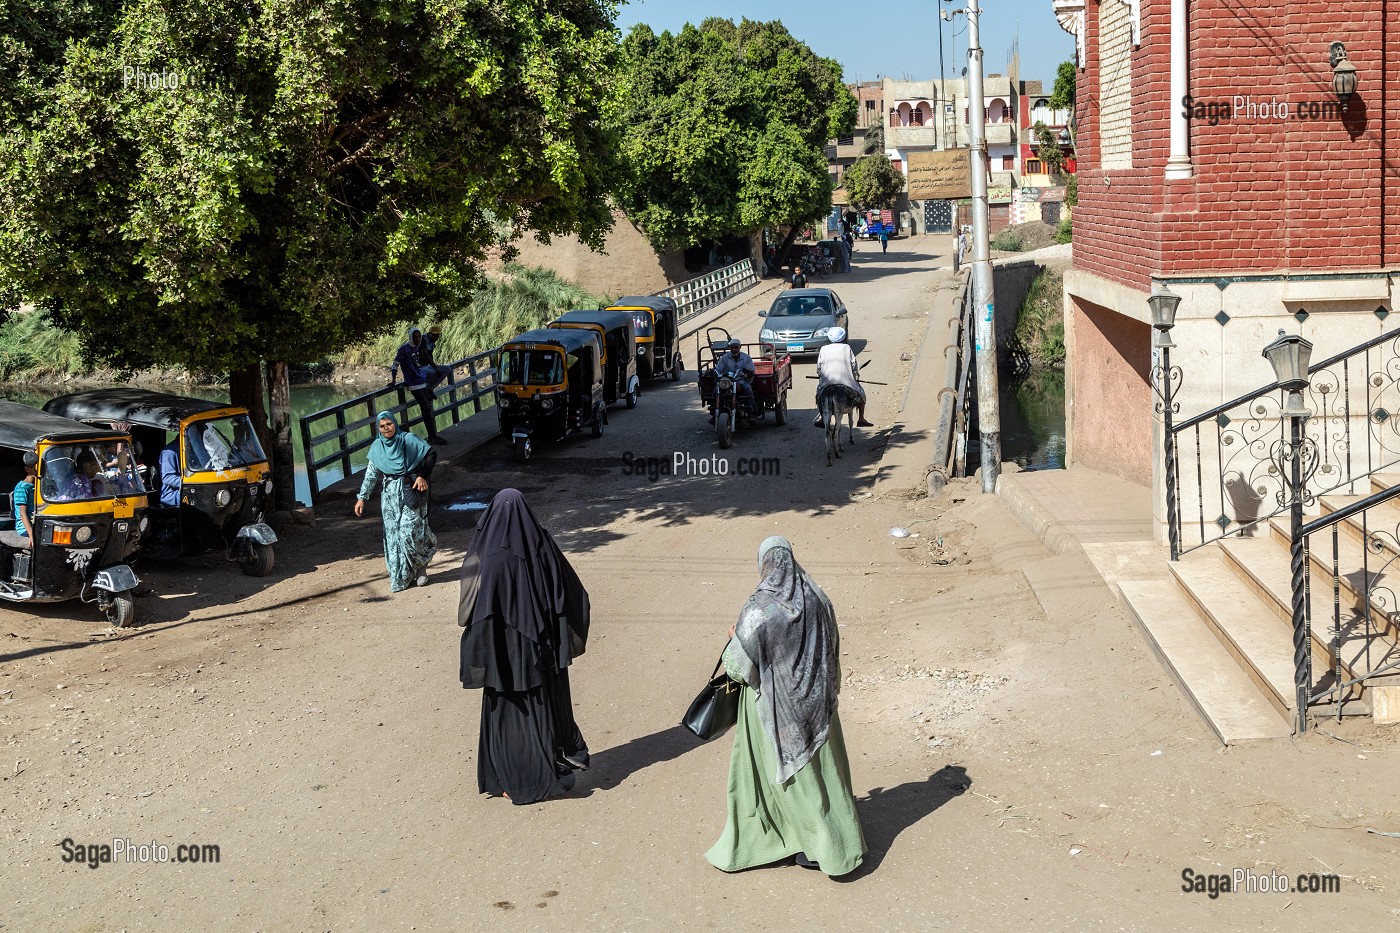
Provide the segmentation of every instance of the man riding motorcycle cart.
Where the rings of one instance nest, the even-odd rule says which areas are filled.
[[[722,378],[727,376],[735,378],[736,388],[739,401],[745,411],[754,413],[755,403],[752,382],[756,373],[756,368],[752,357],[743,351],[740,339],[736,337],[728,341],[728,352],[717,359],[714,368],[717,377]],[[713,424],[715,420],[715,406],[711,401],[709,422]]]

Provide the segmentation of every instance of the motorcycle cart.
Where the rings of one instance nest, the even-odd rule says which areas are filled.
[[[524,463],[531,458],[536,439],[561,440],[579,429],[590,428],[593,437],[601,437],[607,420],[601,338],[594,329],[539,328],[516,336],[502,344],[496,377],[495,398],[501,436],[512,442],[516,458]]]
[[[146,523],[147,494],[136,467],[130,437],[122,432],[99,429],[13,402],[0,401],[0,547],[0,601],[7,603],[60,602],[76,598],[85,603],[96,603],[111,624],[124,628],[134,620],[134,595],[139,581],[129,565],[138,550]],[[37,473],[30,499],[32,536],[23,534],[14,509],[12,496],[29,467]]]
[[[627,409],[635,408],[640,394],[640,383],[637,371],[637,357],[632,316],[626,313],[600,310],[570,310],[549,324],[548,328],[589,330],[598,334],[602,342],[604,373],[604,394],[606,403],[610,405],[618,401],[625,401]]]
[[[89,424],[122,427],[130,432],[143,463],[150,469],[150,522],[142,544],[142,554],[165,561],[219,550],[249,576],[265,576],[274,569],[276,534],[264,521],[273,490],[270,464],[260,445],[246,409],[217,402],[130,387],[117,387],[79,392],[49,400],[43,410]],[[169,447],[177,472],[161,473],[160,452]]]
[[[769,412],[773,414],[774,424],[784,426],[787,420],[787,396],[792,384],[791,358],[788,354],[771,345],[749,344],[741,346],[742,351],[750,354],[755,364],[752,407],[741,405],[736,380],[727,376],[718,376],[715,366],[728,349],[730,336],[724,328],[713,327],[706,330],[705,344],[697,347],[700,368],[698,383],[701,402],[714,416],[715,431],[721,448],[726,449],[732,445],[735,430],[764,422]]]
[[[680,347],[678,309],[672,298],[657,296],[624,296],[605,310],[625,313],[633,318],[639,374],[642,378],[668,376],[673,381],[678,381],[684,368]]]

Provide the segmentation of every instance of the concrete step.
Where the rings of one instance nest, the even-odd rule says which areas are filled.
[[[1197,614],[1173,580],[1119,582],[1119,590],[1162,665],[1219,740],[1228,745],[1247,740],[1281,738],[1292,734],[1291,726],[1263,694]]]
[[[1379,492],[1400,484],[1400,473],[1392,472],[1372,473],[1370,478],[1371,486],[1371,493]]]
[[[1212,547],[1170,564],[1169,569],[1193,609],[1254,684],[1280,715],[1291,721],[1296,702],[1292,645],[1287,627],[1282,625],[1274,613],[1221,557]]]
[[[1222,554],[1228,565],[1282,624],[1282,639],[1292,654],[1291,613],[1292,595],[1288,548],[1272,537],[1266,527],[1260,536],[1249,538],[1225,538],[1219,542]],[[1330,640],[1329,627],[1314,616],[1311,628],[1314,671],[1323,672],[1331,669]]]

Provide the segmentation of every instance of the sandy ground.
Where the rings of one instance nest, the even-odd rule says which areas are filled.
[[[940,500],[906,498],[895,483],[871,487],[889,439],[867,430],[835,468],[825,467],[802,363],[791,421],[739,435],[728,477],[629,475],[623,458],[719,455],[688,379],[650,385],[636,411],[615,410],[604,439],[574,438],[520,470],[499,441],[438,467],[433,524],[442,542],[429,587],[389,595],[374,514],[356,522],[345,499],[322,504],[317,529],[300,529],[280,547],[277,573],[263,581],[203,560],[144,571],[159,596],[143,603],[139,628],[114,633],[74,606],[0,617],[0,930],[694,929],[1007,930],[1318,929],[1396,926],[1400,840],[1366,831],[1400,832],[1395,733],[1352,721],[1298,741],[1222,749],[1207,732],[1110,595],[1074,557],[1050,557],[998,501],[961,482]],[[722,828],[729,741],[699,744],[675,724],[712,667],[730,623],[755,582],[758,541],[783,532],[837,605],[843,640],[842,714],[869,856],[854,876],[839,880],[788,866],[724,876],[701,858]],[[480,697],[457,684],[456,573],[476,513],[456,508],[511,485],[522,489],[575,563],[594,600],[593,636],[571,675],[577,715],[594,762],[568,797],[524,808],[476,793],[475,758]],[[935,239],[916,238],[856,252],[856,272],[830,280],[852,308],[853,336],[872,360],[872,418],[888,426],[942,273]],[[1182,870],[1339,874],[1340,894],[1183,894]],[[72,864],[63,862],[63,838],[79,843],[218,844],[218,864]],[[739,458],[778,458],[782,476],[735,476]],[[756,328],[754,300],[732,315],[733,329]]]

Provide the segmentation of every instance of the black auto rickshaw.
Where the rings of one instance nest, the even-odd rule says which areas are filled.
[[[601,339],[595,330],[542,328],[520,334],[503,344],[500,352],[495,396],[501,435],[512,442],[517,459],[529,461],[536,439],[556,440],[589,426],[594,437],[601,437],[606,421]]]
[[[640,392],[640,381],[637,374],[637,358],[632,315],[620,312],[597,310],[573,310],[565,313],[549,324],[549,328],[592,330],[600,336],[603,348],[604,382],[604,395],[607,405],[624,399],[628,409],[635,408]]]
[[[130,387],[117,387],[80,392],[56,398],[46,403],[43,410],[89,424],[114,425],[129,431],[146,466],[151,497],[150,522],[143,543],[143,552],[164,560],[219,549],[247,575],[264,576],[273,570],[276,533],[263,521],[273,493],[269,462],[261,447],[246,409],[210,401]]]
[[[121,432],[93,427],[12,402],[0,401],[0,506],[0,600],[15,603],[64,601],[77,598],[86,603],[96,602],[109,622],[122,628],[134,621],[134,593],[139,581],[128,563],[138,550],[146,521],[147,494],[137,468],[130,437]],[[14,502],[15,492],[31,468],[38,476],[26,490],[31,533],[26,534]]]
[[[656,296],[626,296],[609,306],[606,310],[626,313],[633,318],[639,373],[643,378],[666,376],[677,382],[684,367],[680,346],[678,310],[676,303],[668,297]]]

